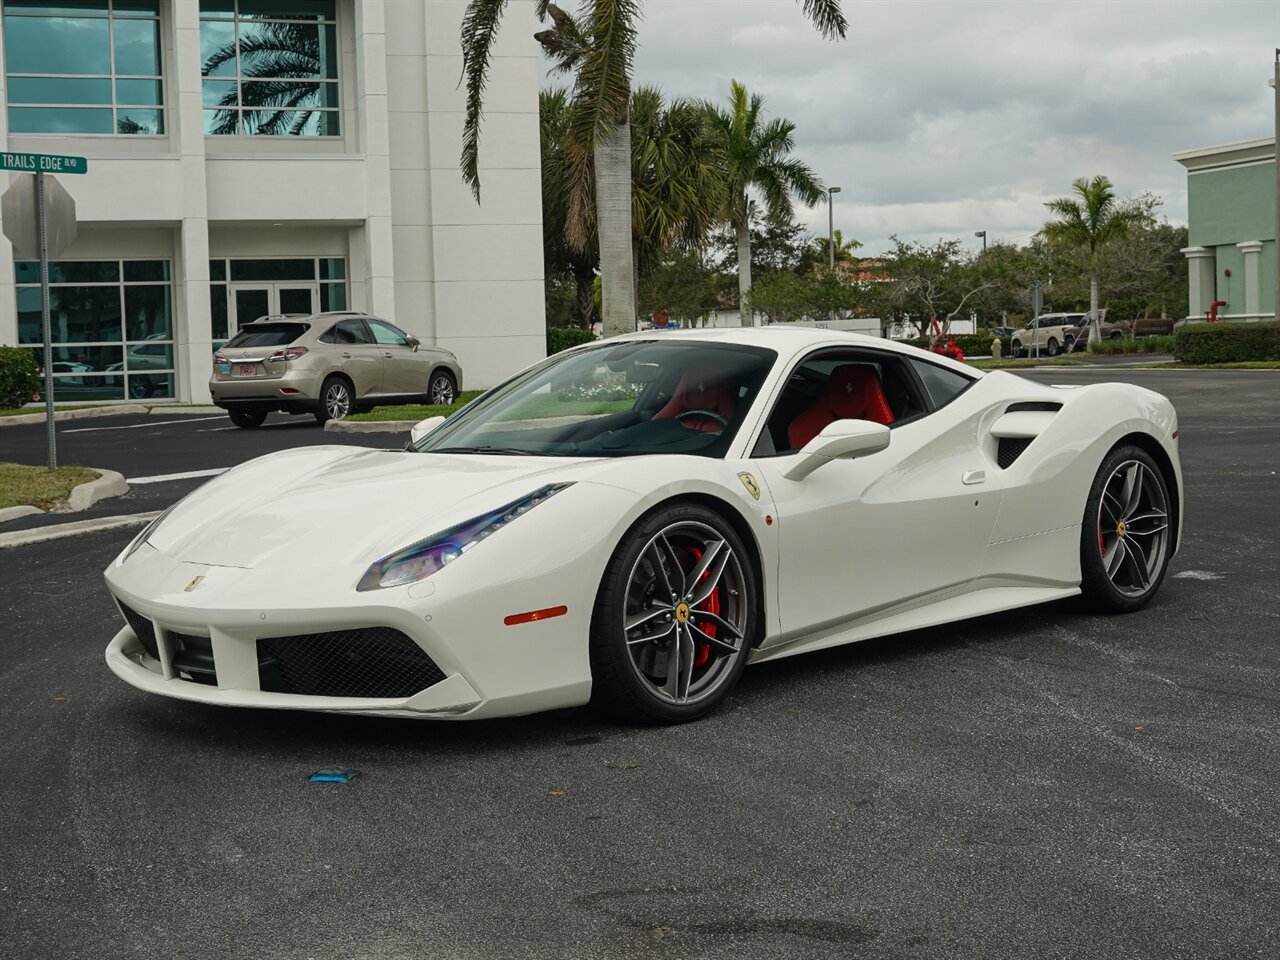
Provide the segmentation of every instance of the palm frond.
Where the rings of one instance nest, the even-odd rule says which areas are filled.
[[[461,25],[461,45],[463,56],[463,80],[466,85],[466,107],[460,160],[464,182],[469,185],[477,202],[480,198],[480,183],[478,171],[479,138],[484,94],[491,53],[507,0],[469,0]]]
[[[846,37],[848,23],[842,11],[840,0],[799,0],[806,15],[826,40]]]
[[[628,115],[631,77],[635,51],[636,24],[640,16],[638,0],[591,0],[583,31],[587,41],[587,53],[579,60],[574,99],[578,107],[570,136],[589,152],[606,141],[617,124],[625,121]]]

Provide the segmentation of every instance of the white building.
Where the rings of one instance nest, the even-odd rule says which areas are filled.
[[[167,398],[206,401],[212,351],[242,323],[264,314],[350,308],[369,311],[459,355],[467,387],[485,387],[545,354],[535,18],[527,0],[514,2],[496,48],[486,94],[480,165],[484,203],[476,205],[458,168],[464,105],[459,38],[461,0],[3,0],[0,150],[86,156],[88,174],[58,178],[77,204],[78,236],[51,270],[57,399]],[[0,344],[38,345],[41,338],[38,271],[0,240]],[[1,188],[24,174],[4,174]]]

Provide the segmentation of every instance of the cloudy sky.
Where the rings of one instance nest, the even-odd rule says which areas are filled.
[[[766,96],[766,110],[796,122],[797,152],[825,183],[843,187],[835,202],[835,224],[876,254],[887,247],[889,234],[927,241],[953,236],[980,246],[972,232],[986,228],[990,240],[1025,241],[1044,221],[1043,201],[1066,193],[1075,177],[1105,172],[1123,196],[1149,190],[1163,197],[1169,220],[1186,223],[1185,170],[1170,157],[1175,151],[1271,135],[1275,125],[1269,80],[1280,39],[1280,4],[1274,0],[1055,0],[844,0],[851,27],[845,42],[823,42],[793,0],[644,0],[635,82],[659,84],[667,94],[726,99],[731,78]],[[826,206],[803,213],[815,232],[826,233]]]

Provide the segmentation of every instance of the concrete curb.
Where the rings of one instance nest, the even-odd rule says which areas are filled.
[[[152,406],[148,411],[150,415],[173,416],[204,416],[226,414],[224,410],[215,406],[199,407],[178,407]]]
[[[131,489],[122,474],[109,470],[92,468],[99,474],[97,479],[78,485],[72,489],[67,499],[68,508],[66,512],[79,512],[89,508],[100,500],[125,494]]]
[[[344,420],[331,420],[326,422],[324,428],[326,432],[351,433],[408,433],[418,421],[371,421],[359,422]]]
[[[35,506],[27,505],[19,505],[0,509],[0,524],[10,520],[35,514],[41,514],[45,512]]]
[[[117,406],[89,408],[55,411],[54,416],[55,421],[59,421],[106,416],[137,414],[147,414],[150,408],[137,404],[123,404]],[[0,417],[0,427],[44,422],[46,417],[44,411],[30,414],[24,414],[7,417]]]
[[[0,549],[37,543],[84,534],[132,526],[140,526],[160,515],[160,511],[76,521],[27,530],[4,533],[0,533]]]

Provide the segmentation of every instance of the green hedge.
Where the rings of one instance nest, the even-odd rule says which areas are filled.
[[[41,375],[33,350],[4,346],[0,346],[0,409],[18,408],[31,401],[40,388]]]
[[[1175,348],[1175,338],[1171,335],[1155,335],[1136,338],[1117,338],[1091,341],[1088,345],[1089,352],[1096,354],[1109,354],[1172,353]]]
[[[546,333],[547,351],[548,356],[582,344],[592,342],[595,338],[591,332],[580,328],[565,328],[556,327],[548,328]]]
[[[1236,323],[1223,322],[1215,324],[1202,323],[1190,324],[1178,329],[1175,334],[1174,357],[1181,362],[1204,364],[1255,361],[1280,361],[1280,322]]]

